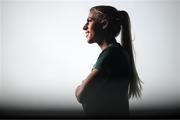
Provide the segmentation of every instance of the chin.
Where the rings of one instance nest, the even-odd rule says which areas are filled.
[[[92,42],[88,40],[87,39],[87,43],[92,44]]]
[[[92,39],[87,39],[87,41],[90,45],[91,44],[96,42]]]
[[[86,41],[90,44],[94,43],[96,42],[90,41]]]

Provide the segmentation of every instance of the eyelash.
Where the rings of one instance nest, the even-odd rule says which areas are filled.
[[[87,20],[87,22],[92,22],[92,20]]]

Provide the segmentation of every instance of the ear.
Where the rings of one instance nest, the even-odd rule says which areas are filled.
[[[101,21],[102,29],[106,29],[108,25],[108,21],[109,20],[105,19]]]

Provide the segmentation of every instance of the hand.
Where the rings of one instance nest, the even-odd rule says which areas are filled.
[[[84,89],[82,85],[80,85],[76,88],[75,95],[76,97],[79,102],[80,102],[80,95],[83,89]]]

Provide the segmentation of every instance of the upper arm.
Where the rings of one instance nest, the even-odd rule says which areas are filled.
[[[105,72],[105,71],[108,67],[111,62],[112,56],[111,51],[113,50],[110,49],[106,49],[108,50],[103,51],[98,58],[94,66],[94,68],[100,71]]]

